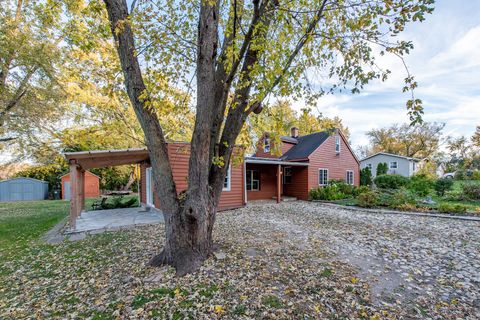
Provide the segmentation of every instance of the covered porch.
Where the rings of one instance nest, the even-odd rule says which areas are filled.
[[[273,199],[278,203],[287,199],[299,199],[306,200],[308,197],[308,162],[295,162],[283,161],[279,159],[271,158],[247,157],[245,160],[245,197],[247,201],[264,200],[269,200]]]
[[[81,223],[85,222],[80,220],[83,212],[85,212],[85,191],[84,186],[85,172],[90,169],[124,165],[139,164],[149,161],[149,155],[147,149],[126,149],[124,150],[90,151],[78,152],[70,152],[64,154],[70,166],[70,206],[69,225],[71,230],[77,230],[77,220]],[[95,217],[95,214],[89,214],[89,218]],[[86,221],[87,226],[90,223],[91,219]],[[128,208],[130,210],[135,209],[138,211],[139,208]],[[126,209],[115,209],[118,210],[128,210]],[[134,223],[136,218],[132,218]]]

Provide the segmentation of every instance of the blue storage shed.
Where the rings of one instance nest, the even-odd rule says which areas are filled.
[[[48,199],[48,182],[30,178],[19,177],[7,180],[0,181],[0,202],[13,201],[24,201],[41,200]]]

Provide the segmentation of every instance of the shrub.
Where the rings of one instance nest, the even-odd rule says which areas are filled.
[[[456,171],[454,176],[456,180],[465,180],[466,178],[466,174],[465,170],[461,169]]]
[[[371,169],[368,167],[366,167],[360,170],[360,185],[363,186],[369,186],[373,184]]]
[[[330,185],[322,187],[311,189],[309,193],[309,198],[312,200],[338,200],[346,198],[346,195],[341,192],[340,189],[337,185],[333,184],[334,185]]]
[[[447,191],[443,197],[444,200],[449,201],[462,201],[466,200],[465,195],[460,191]]]
[[[388,206],[394,208],[398,208],[407,205],[415,205],[416,203],[416,199],[414,194],[408,190],[404,189],[401,189],[397,190],[392,194],[390,198],[390,203],[389,201]]]
[[[471,179],[473,180],[480,180],[480,170],[476,170],[472,172]]]
[[[363,193],[368,192],[371,190],[370,187],[366,186],[359,186],[361,187],[354,188],[354,196],[357,196]]]
[[[436,192],[439,196],[444,196],[445,194],[445,192],[450,191],[453,187],[454,181],[451,179],[446,178],[442,178],[435,181],[434,188]]]
[[[112,203],[106,202],[102,207],[102,209],[111,209],[122,208],[137,207],[138,203],[137,198],[133,197],[125,201],[124,202],[122,197],[114,197],[111,202]]]
[[[353,196],[355,192],[355,188],[356,188],[354,185],[350,185],[346,183],[342,180],[333,180],[328,184],[331,186],[335,185],[341,193],[342,193],[347,196]]]
[[[357,198],[359,207],[364,207],[369,208],[377,206],[379,202],[379,198],[377,193],[373,191],[370,191],[359,194],[358,199]]]
[[[384,175],[380,175],[375,178],[374,181],[376,186],[380,188],[389,189],[399,189],[399,188],[407,186],[409,182],[409,179],[403,176],[395,174],[391,175],[385,174]]]
[[[418,195],[423,197],[427,196],[431,192],[435,185],[434,181],[430,178],[423,174],[419,174],[414,176],[410,178],[410,182],[409,183],[408,188],[413,191]]]
[[[338,200],[343,199],[354,196],[358,194],[357,188],[353,185],[346,184],[343,180],[330,180],[329,185],[322,187],[311,189],[309,193],[309,198],[312,200]]]
[[[377,165],[376,172],[376,176],[383,175],[388,173],[388,167],[387,163],[380,163]]]
[[[444,213],[457,213],[462,214],[466,213],[467,209],[467,206],[460,204],[454,204],[444,203],[440,203],[438,207],[438,211]]]
[[[416,199],[414,193],[406,189],[385,189],[378,193],[378,205],[393,208],[397,208],[401,207],[405,205],[416,205]]]
[[[469,199],[474,200],[480,200],[480,184],[476,183],[464,183],[462,187],[462,191],[465,196]]]

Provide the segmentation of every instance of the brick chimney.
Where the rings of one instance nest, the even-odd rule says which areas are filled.
[[[298,138],[299,134],[299,130],[298,127],[292,127],[291,130],[291,137],[294,138]]]

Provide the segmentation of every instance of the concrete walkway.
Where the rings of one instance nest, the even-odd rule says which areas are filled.
[[[79,233],[88,232],[96,230],[108,230],[121,228],[121,227],[163,223],[164,221],[162,212],[159,209],[151,208],[147,211],[144,207],[137,207],[133,208],[113,209],[107,210],[87,211],[82,213],[76,222],[76,229],[68,232],[69,233]]]

